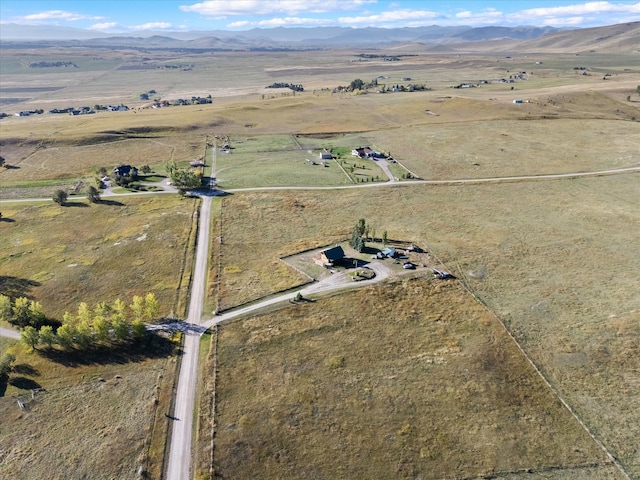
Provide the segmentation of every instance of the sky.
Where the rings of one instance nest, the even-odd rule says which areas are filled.
[[[0,0],[0,25],[10,23],[72,27],[107,33],[127,33],[155,31],[247,30],[253,28],[335,26],[360,28],[367,27],[413,27],[434,25],[447,26],[461,25],[477,27],[484,26],[550,26],[560,28],[582,28],[640,21],[640,2],[624,0],[596,1],[562,0],[454,0],[450,1],[428,0],[202,0],[198,2],[186,0]]]

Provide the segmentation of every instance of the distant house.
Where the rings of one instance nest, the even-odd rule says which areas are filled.
[[[523,100],[521,99],[514,99],[513,102],[515,104],[522,104],[523,102]]]
[[[313,258],[315,263],[324,266],[333,266],[337,261],[341,260],[346,256],[341,246],[337,246],[323,250],[316,256]]]
[[[190,162],[190,166],[194,168],[200,167],[204,167],[205,165],[204,161],[200,160],[198,160]]]
[[[384,154],[381,153],[374,150],[369,147],[359,147],[352,150],[352,155],[361,158],[384,158]]]
[[[138,168],[128,165],[121,165],[113,169],[114,176],[119,177],[127,177],[136,178],[138,175]]]
[[[318,157],[322,160],[331,160],[333,157],[331,153],[331,152],[325,150],[320,153],[320,157]]]

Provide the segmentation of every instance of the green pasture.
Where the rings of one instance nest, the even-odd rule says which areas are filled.
[[[274,186],[329,186],[363,182],[379,180],[386,180],[384,173],[374,162],[353,157],[342,160],[320,160],[319,155],[323,148],[314,148],[307,143],[307,138],[279,135],[266,135],[247,137],[231,137],[230,142],[232,147],[229,153],[218,151],[216,155],[217,184],[223,189]]]

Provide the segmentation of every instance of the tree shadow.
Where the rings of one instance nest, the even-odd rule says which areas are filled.
[[[73,201],[68,201],[64,203],[63,206],[68,207],[88,207],[89,205],[85,203],[81,202]]]
[[[16,220],[9,218],[5,217],[1,217],[3,218],[0,218],[0,222],[14,223],[15,221]]]
[[[19,365],[14,365],[12,369],[13,372],[21,375],[36,376],[40,376],[40,374],[39,370],[28,364],[17,364]]]
[[[11,165],[5,164],[4,168],[7,169],[20,169],[20,167],[15,165]]]
[[[41,286],[41,283],[36,281],[17,277],[2,275],[4,276],[0,276],[0,294],[8,296],[12,298],[25,297],[29,298],[28,291],[35,287]]]
[[[106,205],[111,206],[124,206],[124,204],[118,201],[112,200],[101,199],[97,201],[96,200],[96,204]]]
[[[8,387],[7,378],[0,378],[0,398],[4,397],[7,387]]]
[[[30,390],[39,388],[43,388],[40,384],[31,379],[24,377],[15,377],[9,379],[9,384],[17,388],[25,390]]]
[[[182,353],[180,348],[171,340],[154,332],[148,332],[147,336],[139,342],[133,342],[112,346],[98,346],[85,350],[69,350],[65,351],[54,349],[37,350],[38,354],[52,361],[67,367],[72,367],[92,365],[122,364],[140,362],[149,359],[166,358],[173,355],[178,355]]]

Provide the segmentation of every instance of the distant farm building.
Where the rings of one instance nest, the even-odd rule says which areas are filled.
[[[331,152],[324,150],[326,151],[321,152],[319,158],[322,160],[331,160],[333,157],[331,153]]]
[[[395,248],[388,247],[381,250],[382,255],[389,258],[395,258],[397,254],[397,252]]]
[[[341,246],[336,246],[331,248],[323,250],[316,256],[313,259],[316,264],[324,266],[333,266],[337,262],[341,260],[346,256]]]
[[[359,147],[352,150],[352,155],[361,158],[385,158],[385,155],[372,149],[369,147]]]

